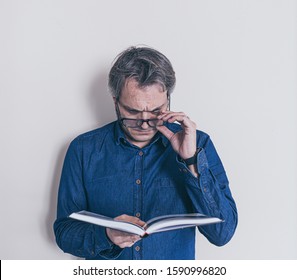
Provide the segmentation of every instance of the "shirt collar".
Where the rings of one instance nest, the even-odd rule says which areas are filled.
[[[115,141],[117,145],[120,145],[121,142],[127,142],[125,133],[124,132],[122,129],[120,124],[119,121],[115,121],[115,126],[114,133]],[[161,142],[165,148],[169,143],[169,140],[162,134],[160,132],[156,132],[158,133],[153,137],[153,139],[149,145],[156,143],[157,141],[161,141]]]

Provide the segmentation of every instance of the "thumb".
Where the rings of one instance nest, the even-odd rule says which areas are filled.
[[[165,126],[158,126],[156,127],[158,131],[159,131],[169,140],[173,137],[174,133]]]

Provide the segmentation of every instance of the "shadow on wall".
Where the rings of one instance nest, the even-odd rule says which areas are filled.
[[[90,89],[89,100],[90,108],[94,115],[96,121],[98,121],[99,126],[103,126],[103,125],[115,120],[116,118],[115,110],[113,100],[111,95],[108,89],[108,71],[100,72],[94,79],[91,85]]]
[[[59,250],[57,246],[56,245],[55,238],[53,230],[53,224],[56,218],[57,201],[57,197],[60,178],[63,164],[64,160],[69,144],[70,140],[66,141],[64,141],[59,150],[57,156],[53,174],[52,179],[49,198],[49,206],[48,213],[46,221],[46,225],[47,240],[50,244],[52,246],[57,248],[57,252]]]
[[[85,110],[91,110],[93,116],[94,116],[96,127],[99,127],[104,125],[115,120],[116,116],[114,108],[114,104],[111,95],[108,91],[108,75],[107,71],[99,73],[93,80],[87,93],[86,98],[88,99],[86,103],[90,106]],[[61,146],[57,154],[55,167],[54,172],[52,178],[51,189],[49,199],[49,207],[46,222],[47,241],[56,246],[55,238],[53,230],[53,224],[56,218],[57,197],[59,185],[60,178],[64,160],[69,144],[72,139],[68,137]],[[57,246],[57,251],[59,250]]]

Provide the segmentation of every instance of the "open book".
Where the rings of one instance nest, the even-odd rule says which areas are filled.
[[[172,230],[209,224],[222,222],[224,221],[220,219],[215,217],[209,217],[202,214],[197,213],[189,214],[181,214],[161,216],[152,219],[147,222],[145,228],[135,224],[128,222],[122,221],[118,221],[108,217],[90,212],[86,211],[77,212],[73,213],[68,217],[78,220],[94,224],[101,226],[118,230],[138,235],[143,237],[153,233]]]

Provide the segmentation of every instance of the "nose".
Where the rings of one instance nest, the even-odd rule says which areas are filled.
[[[144,120],[149,119],[149,112],[145,111],[144,110],[141,114],[141,118]],[[141,126],[141,129],[145,129],[143,130],[150,128],[147,122],[143,122]]]
[[[149,127],[148,122],[143,122],[141,126],[142,129],[148,129]]]
[[[142,111],[141,114],[141,118],[144,119],[149,119],[150,117],[150,116],[149,112],[145,111]]]

